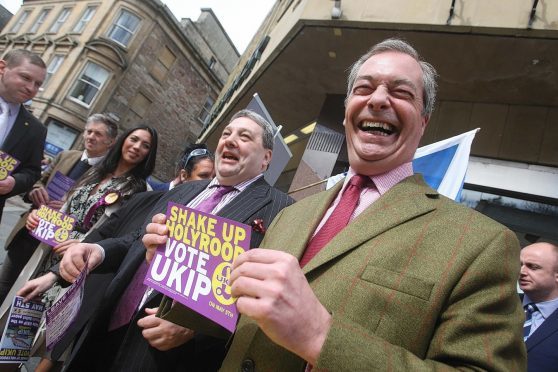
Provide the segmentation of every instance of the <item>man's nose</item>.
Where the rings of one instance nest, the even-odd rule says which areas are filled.
[[[380,85],[371,93],[368,101],[368,105],[372,107],[372,109],[376,111],[384,109],[389,106],[389,93],[387,87]]]

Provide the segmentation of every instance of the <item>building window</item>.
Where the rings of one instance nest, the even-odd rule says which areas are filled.
[[[216,63],[216,59],[213,57],[211,57],[208,64],[209,69],[213,69],[214,68]]]
[[[29,31],[31,33],[36,33],[44,22],[48,16],[50,9],[43,9],[39,15]]]
[[[111,39],[124,46],[128,46],[130,41],[137,29],[140,21],[140,19],[128,11],[122,10],[119,16],[115,22],[110,29],[108,36]]]
[[[62,25],[66,22],[71,11],[71,8],[63,8],[58,17],[50,29],[49,32],[53,33],[57,33],[60,29]]]
[[[199,115],[198,114],[198,119],[205,125],[209,124],[206,122],[209,118],[209,117],[214,101],[211,97],[208,97]]]
[[[73,145],[79,135],[78,131],[68,126],[61,122],[54,119],[49,119],[47,122],[47,134],[44,151],[53,157],[64,150],[69,150]]]
[[[81,33],[84,29],[87,24],[93,17],[96,11],[96,6],[88,6],[83,14],[81,18],[76,24],[73,29],[72,32],[77,33]]]
[[[58,69],[62,63],[64,59],[64,55],[54,55],[51,60],[48,66],[47,67],[47,73],[45,79],[43,83],[43,87],[45,87],[53,74],[55,74]]]
[[[109,71],[92,62],[88,62],[85,68],[71,90],[70,97],[71,97],[89,106],[109,77]]]
[[[26,21],[29,16],[31,12],[30,10],[25,10],[21,15],[14,25],[12,27],[10,31],[10,32],[15,33],[17,33],[21,28]]]

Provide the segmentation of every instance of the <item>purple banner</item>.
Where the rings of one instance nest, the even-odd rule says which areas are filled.
[[[63,196],[68,192],[75,183],[75,181],[69,177],[65,176],[61,172],[57,171],[54,176],[51,180],[47,185],[46,189],[50,199],[53,200],[62,200]]]
[[[23,302],[23,297],[15,296],[12,305],[8,319],[0,343],[0,363],[14,363],[28,361],[33,342],[41,320],[45,305],[38,301]]]
[[[230,272],[234,258],[249,249],[251,230],[249,226],[228,219],[202,212],[177,204],[169,202],[167,210],[167,225],[169,229],[169,238],[166,245],[158,247],[145,279],[145,284],[168,296],[217,323],[233,333],[239,315],[235,305],[236,299],[232,297],[229,282]]]
[[[53,209],[43,204],[37,211],[37,214],[40,219],[39,224],[35,229],[30,232],[31,235],[37,239],[51,246],[55,246],[67,240],[75,224],[76,220],[73,216],[65,214],[59,211]]]
[[[20,161],[16,159],[9,154],[0,150],[0,181],[1,181],[5,179],[16,169],[20,162]]]

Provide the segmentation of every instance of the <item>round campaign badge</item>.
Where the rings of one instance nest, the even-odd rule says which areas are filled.
[[[104,204],[107,205],[111,205],[115,203],[119,198],[119,194],[116,192],[110,192],[104,196]]]

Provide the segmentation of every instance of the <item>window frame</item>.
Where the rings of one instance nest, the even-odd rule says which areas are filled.
[[[44,8],[46,9],[42,9],[29,30],[30,33],[36,33],[41,27],[45,22],[49,15],[52,8]]]
[[[85,64],[80,73],[75,80],[72,85],[68,94],[68,99],[82,106],[89,108],[93,104],[108,81],[110,80],[111,76],[110,70],[98,63],[88,60]],[[82,78],[90,65],[94,65],[98,67],[106,72],[106,78],[102,81],[98,87],[97,87],[89,81]],[[92,98],[88,103],[72,95],[77,88],[80,82],[90,87],[93,87],[96,91]]]
[[[98,7],[97,5],[88,5],[84,11],[80,18],[73,27],[71,32],[79,34],[83,32],[87,25],[95,15]],[[89,11],[90,13],[88,19],[85,19],[88,14]],[[81,27],[78,31],[77,27],[81,25]]]
[[[42,87],[45,88],[48,84],[53,75],[56,73],[64,61],[65,59],[65,55],[61,54],[56,54],[54,55],[53,55],[49,62],[47,66],[45,80],[43,83]],[[55,60],[60,61],[55,65],[53,70],[51,70],[53,63]]]
[[[203,105],[198,115],[197,114],[197,118],[205,127],[206,123],[206,120],[210,117],[212,108],[215,104],[215,100],[210,96],[208,96]],[[208,102],[211,102],[208,109],[206,109]]]
[[[48,31],[48,33],[58,33],[71,14],[72,7],[64,7],[59,13],[57,17],[51,26]]]
[[[136,34],[140,26],[142,19],[138,15],[127,9],[121,9],[118,15],[114,20],[111,25],[107,33],[107,38],[124,47],[124,48],[128,48]],[[137,23],[134,30],[132,31],[123,26],[118,23],[125,13],[129,14],[137,19]],[[117,28],[126,32],[130,35],[128,39],[125,43],[113,37],[113,34]]]
[[[18,33],[22,28],[22,27],[26,22],[33,10],[29,9],[25,9],[21,14],[20,16],[11,28],[9,32],[12,33]]]

